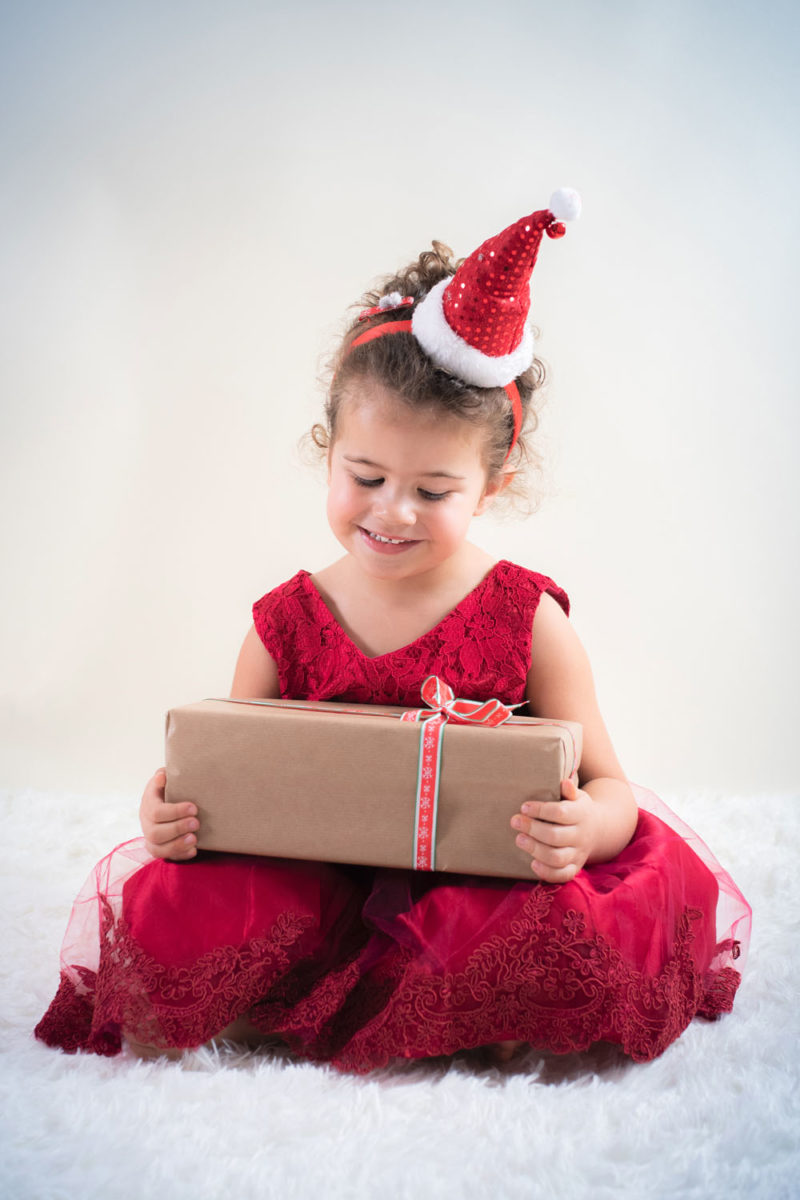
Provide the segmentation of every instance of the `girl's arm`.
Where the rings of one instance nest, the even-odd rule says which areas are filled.
[[[244,699],[252,698],[263,699],[280,698],[280,689],[277,666],[267,650],[266,650],[253,624],[245,637],[237,662],[231,689],[231,698]]]
[[[527,684],[528,703],[534,715],[581,722],[583,729],[583,747],[578,787],[568,781],[563,784],[561,802],[529,802],[511,824],[518,832],[517,843],[531,854],[534,874],[548,882],[567,882],[586,864],[613,859],[629,842],[635,831],[638,815],[635,799],[615,752],[598,707],[590,664],[583,646],[560,605],[546,593],[541,598],[533,624],[531,663]]]
[[[196,842],[199,825],[196,806],[190,802],[175,804],[165,802],[166,771],[161,767],[146,785],[140,807],[140,821],[147,849],[153,857],[177,860],[193,859],[197,852]],[[253,625],[246,636],[238,657],[231,690],[231,698],[277,698],[280,694],[278,675],[276,664],[263,645]]]

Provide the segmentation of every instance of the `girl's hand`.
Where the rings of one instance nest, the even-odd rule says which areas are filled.
[[[174,804],[165,802],[166,771],[161,767],[146,785],[140,807],[140,821],[147,849],[153,858],[188,860],[197,854],[196,835],[199,825],[196,806],[191,801]]]
[[[518,833],[516,844],[532,855],[531,867],[536,877],[546,882],[561,883],[573,879],[588,859],[595,841],[597,817],[595,802],[588,793],[580,789],[570,780],[564,780],[561,787],[561,801],[541,802],[532,801],[522,805],[522,814],[512,818],[511,825]]]

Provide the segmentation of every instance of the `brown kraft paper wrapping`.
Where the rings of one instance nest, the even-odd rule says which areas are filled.
[[[200,849],[401,868],[412,866],[421,725],[399,719],[405,709],[329,702],[205,700],[169,710],[166,721],[167,802],[193,801],[198,807]],[[494,728],[447,723],[444,732],[435,846],[435,870],[531,879],[530,855],[517,847],[510,821],[526,800],[559,800],[561,781],[577,770],[581,749],[581,725],[516,716]]]

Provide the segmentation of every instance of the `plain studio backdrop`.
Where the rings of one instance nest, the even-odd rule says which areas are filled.
[[[301,568],[320,569],[340,553],[324,521],[324,478],[300,460],[296,443],[321,410],[320,371],[349,307],[377,277],[413,259],[435,236],[463,255],[567,184],[583,193],[584,215],[561,242],[544,242],[534,280],[533,316],[552,379],[540,432],[546,465],[539,512],[528,521],[478,521],[473,537],[490,552],[552,575],[572,596],[574,623],[589,651],[607,724],[630,778],[668,793],[692,786],[744,792],[788,790],[795,780],[797,597],[797,210],[795,15],[791,3],[450,3],[234,3],[40,4],[4,9],[2,45],[2,360],[3,782],[11,787],[136,795],[162,759],[163,717],[168,706],[227,693],[253,600]]]
[[[797,1195],[797,870],[797,449],[797,6],[791,3],[514,0],[378,3],[39,0],[0,7],[0,302],[2,306],[0,795],[3,952],[0,962],[0,1193],[24,1200],[174,1196],[300,1197],[534,1197],[789,1200]],[[619,759],[633,780],[661,792],[710,844],[755,907],[754,944],[733,1015],[713,1024],[697,1021],[655,1062],[637,1065],[609,1052],[551,1059],[534,1050],[503,1072],[463,1062],[404,1064],[358,1079],[275,1055],[199,1049],[176,1064],[58,1054],[31,1036],[57,982],[58,948],[72,899],[96,859],[137,830],[137,797],[162,758],[166,709],[228,691],[253,601],[300,569],[318,570],[341,553],[324,520],[325,476],[301,460],[297,442],[321,412],[321,372],[349,309],[368,286],[441,238],[460,256],[523,215],[545,206],[556,186],[579,188],[585,213],[560,242],[543,241],[531,308],[551,382],[540,431],[539,513],[526,521],[479,519],[473,537],[491,553],[549,574],[568,591]]]

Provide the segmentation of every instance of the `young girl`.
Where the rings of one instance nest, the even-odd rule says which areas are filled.
[[[530,882],[197,852],[198,817],[194,805],[165,803],[163,770],[148,783],[140,806],[144,837],[119,847],[100,863],[76,904],[64,946],[60,989],[36,1033],[51,1045],[113,1055],[125,1040],[139,1053],[175,1053],[222,1035],[242,1039],[279,1036],[299,1055],[361,1073],[399,1056],[417,1058],[488,1045],[502,1058],[524,1043],[562,1053],[610,1040],[638,1061],[659,1055],[696,1015],[711,1017],[730,1009],[741,976],[733,964],[748,933],[749,907],[705,847],[651,795],[628,784],[598,709],[588,658],[568,620],[568,597],[549,577],[492,557],[466,539],[472,518],[520,487],[535,418],[531,398],[544,377],[526,324],[530,278],[542,236],[559,237],[580,203],[565,189],[549,205],[487,241],[456,270],[439,244],[376,293],[342,339],[317,445],[328,451],[328,520],[345,553],[313,576],[304,570],[257,601],[233,679],[232,697],[333,700],[419,707],[421,683],[432,673],[443,677],[460,697],[527,704],[534,715],[581,721],[585,737],[579,783],[564,782],[560,803],[525,803],[507,831],[531,858]]]

